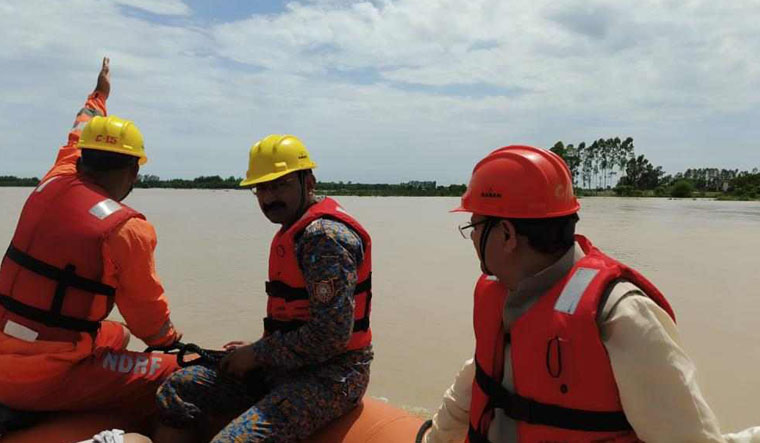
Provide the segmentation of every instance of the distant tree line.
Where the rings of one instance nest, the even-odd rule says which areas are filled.
[[[444,186],[440,185],[436,186],[434,182],[413,182],[397,184],[365,184],[339,181],[341,182],[319,182],[316,189],[321,193],[329,195],[384,196],[460,196],[466,191],[466,185],[452,185]]]
[[[39,178],[35,177],[31,178],[20,178],[13,176],[0,176],[0,187],[10,187],[8,186],[27,187],[36,186],[39,182]]]
[[[616,137],[605,139],[601,138],[591,143],[565,144],[560,140],[550,149],[565,160],[571,172],[573,183],[579,195],[609,194],[623,196],[672,196],[677,197],[702,196],[731,199],[760,199],[760,174],[757,168],[750,171],[742,171],[735,169],[697,168],[667,176],[661,167],[653,165],[644,155],[636,155],[632,136],[624,139]],[[329,195],[387,196],[461,196],[466,189],[466,185],[438,185],[433,181],[413,181],[397,184],[366,184],[339,181],[335,182],[318,182],[317,192]],[[175,179],[163,180],[155,175],[139,175],[135,188],[215,189],[240,189],[238,185],[242,179],[238,177],[202,176],[191,179]],[[39,178],[20,178],[13,176],[0,176],[0,186],[37,186]]]
[[[466,185],[450,185],[446,186],[438,185],[433,181],[414,181],[398,184],[366,184],[338,181],[340,182],[317,182],[317,191],[322,194],[333,195],[382,196],[461,196],[466,189]],[[225,178],[217,175],[213,176],[202,176],[192,179],[175,179],[163,180],[157,175],[138,175],[138,180],[135,185],[136,188],[208,189],[240,189],[239,184],[242,178],[232,176]],[[36,186],[39,182],[39,178],[20,178],[13,176],[0,176],[0,186]]]
[[[712,196],[720,198],[753,199],[760,198],[760,175],[757,168],[750,171],[710,168],[687,169],[674,175],[666,175],[661,166],[655,166],[643,155],[636,156],[633,137],[623,139],[617,137],[605,139],[601,138],[591,143],[565,144],[559,140],[550,150],[562,157],[569,167],[574,184],[581,194],[591,195],[609,190],[620,196],[643,196],[647,195],[660,196],[688,197],[698,192],[700,196]]]
[[[335,195],[382,196],[460,196],[466,189],[466,185],[436,186],[436,182],[423,182],[415,181],[398,184],[365,184],[339,181],[341,182],[317,182],[317,191],[324,194]],[[242,178],[231,176],[225,179],[219,176],[202,176],[190,180],[180,179],[162,180],[156,175],[141,175],[135,187],[142,188],[231,189],[238,189]]]
[[[138,175],[138,180],[134,187],[139,188],[163,188],[186,189],[237,189],[239,184],[242,179],[231,176],[225,179],[218,175],[212,176],[202,176],[191,179],[175,179],[163,180],[159,177],[155,175]]]
[[[605,189],[609,188],[620,171],[624,171],[629,160],[634,157],[634,151],[633,138],[629,137],[623,140],[618,137],[607,139],[599,139],[587,145],[586,142],[581,142],[576,145],[572,144],[565,145],[562,141],[558,141],[550,150],[561,156],[567,164],[571,172],[574,187],[584,189]]]

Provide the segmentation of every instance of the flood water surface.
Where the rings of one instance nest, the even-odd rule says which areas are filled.
[[[665,293],[675,310],[684,346],[698,367],[697,379],[726,431],[759,424],[756,402],[760,395],[760,328],[760,203],[652,199],[583,198],[579,230],[604,251],[642,272]],[[402,406],[434,410],[464,360],[473,355],[472,290],[480,269],[471,242],[462,239],[455,227],[468,216],[447,212],[459,202],[457,198],[397,198],[341,197],[337,199],[368,229],[373,239],[373,300],[372,325],[376,358],[373,364],[370,394]],[[170,300],[173,320],[185,334],[185,339],[211,348],[234,339],[253,340],[261,335],[266,302],[264,283],[266,278],[269,241],[277,228],[264,218],[249,191],[137,190],[125,202],[144,213],[156,227],[159,241],[156,253],[157,268]],[[24,201],[31,188],[0,188],[0,243],[8,244]]]

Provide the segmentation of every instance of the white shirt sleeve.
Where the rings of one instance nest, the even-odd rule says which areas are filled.
[[[425,435],[423,443],[462,443],[466,437],[469,423],[469,412],[472,384],[475,372],[475,367],[473,359],[468,359],[458,374],[454,382],[445,392],[442,403],[432,420],[432,426]]]
[[[94,436],[92,439],[80,442],[78,443],[125,443],[124,436],[124,431],[116,429],[111,430],[106,430],[101,432]]]
[[[684,350],[675,323],[665,311],[633,285],[629,283],[621,283],[614,288],[605,306],[600,326],[601,336],[609,356],[625,414],[640,439],[649,443],[666,442],[760,442],[760,428],[750,428],[740,433],[721,435],[717,418],[705,400],[698,386],[695,366]]]
[[[734,433],[724,434],[723,437],[727,443],[756,443],[760,442],[760,427],[751,427],[740,432]]]

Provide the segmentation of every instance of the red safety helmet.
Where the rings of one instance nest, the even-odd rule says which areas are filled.
[[[497,149],[478,162],[474,169],[467,189],[461,199],[461,205],[451,212],[469,212],[481,215],[503,218],[548,218],[559,217],[576,213],[581,207],[574,194],[570,172],[565,162],[556,154],[548,150],[527,146],[513,145]]]

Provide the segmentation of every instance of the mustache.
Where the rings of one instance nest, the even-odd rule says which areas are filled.
[[[268,212],[272,210],[277,209],[284,208],[285,204],[284,203],[279,201],[276,201],[271,203],[265,204],[262,206],[263,211]]]

